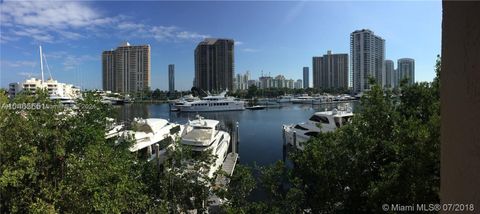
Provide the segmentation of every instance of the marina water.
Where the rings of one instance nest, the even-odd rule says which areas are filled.
[[[282,131],[282,125],[287,124],[298,123],[307,121],[314,112],[330,110],[341,104],[323,104],[319,105],[299,104],[282,104],[280,108],[269,108],[261,110],[228,111],[224,112],[171,112],[169,104],[147,103],[133,103],[114,107],[118,113],[117,120],[120,121],[131,122],[135,117],[148,118],[161,118],[170,120],[172,122],[184,124],[189,120],[193,120],[197,114],[208,119],[219,119],[222,129],[233,132],[236,122],[239,123],[239,142],[237,149],[240,159],[240,163],[251,166],[255,163],[259,166],[265,166],[284,159],[284,155]],[[349,103],[354,111],[359,102],[353,101]]]

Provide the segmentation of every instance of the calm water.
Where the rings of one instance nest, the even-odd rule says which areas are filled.
[[[339,104],[313,105],[285,104],[280,108],[273,108],[261,110],[252,110],[221,112],[204,112],[194,113],[170,112],[168,104],[128,104],[115,107],[118,112],[118,121],[131,121],[134,117],[151,118],[161,118],[168,119],[173,122],[184,124],[190,119],[191,121],[198,114],[208,119],[212,119],[219,120],[224,129],[228,129],[233,130],[234,124],[239,122],[239,134],[240,142],[237,146],[241,164],[253,165],[255,163],[260,166],[268,165],[283,159],[284,155],[283,148],[282,129],[282,125],[303,122],[307,120],[314,112],[319,111],[330,110]],[[349,105],[355,108],[356,101]]]

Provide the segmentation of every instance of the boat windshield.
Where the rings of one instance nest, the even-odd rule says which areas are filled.
[[[342,126],[348,124],[346,123],[350,123],[352,116],[348,116],[344,117],[335,117],[334,120],[337,127],[338,128]]]
[[[329,122],[328,118],[324,117],[325,116],[314,115],[308,120],[315,122],[319,122],[324,124],[328,124]]]
[[[194,129],[185,135],[184,138],[185,139],[197,142],[200,142],[209,141],[212,136],[213,132],[213,129],[206,127],[195,127],[195,129]]]
[[[308,129],[303,127],[299,125],[297,125],[293,128],[301,130],[308,130]]]
[[[315,137],[320,133],[316,132],[306,132],[305,135],[309,136],[313,137],[311,136]]]

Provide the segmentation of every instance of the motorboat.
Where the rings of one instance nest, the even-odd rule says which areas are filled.
[[[181,143],[190,147],[193,152],[199,155],[203,152],[210,152],[215,157],[213,163],[208,169],[204,169],[209,178],[213,178],[214,174],[222,165],[227,155],[231,139],[230,134],[226,132],[219,129],[219,121],[217,120],[205,119],[197,115],[196,119],[188,122],[185,129],[185,133],[182,137]]]
[[[337,110],[336,108],[330,111],[317,112],[312,115],[307,122],[300,123],[296,124],[287,125],[283,125],[283,129],[284,139],[287,144],[294,146],[301,150],[305,149],[303,143],[309,140],[313,136],[317,136],[321,132],[330,132],[349,123],[354,115],[350,107],[345,107],[341,110]]]
[[[184,126],[179,124],[169,122],[168,120],[159,118],[149,118],[145,119],[139,118],[135,118],[132,123],[133,130],[127,130],[122,133],[122,139],[134,140],[134,144],[128,149],[132,152],[138,153],[139,157],[150,161],[156,158],[157,154],[156,155],[157,150],[156,145],[158,145],[158,156],[161,163],[166,157],[167,149],[173,146],[173,142],[180,139],[181,135],[184,130]]]
[[[101,101],[102,103],[116,105],[121,105],[125,103],[125,100],[121,98],[117,97],[104,96]]]
[[[105,139],[109,139],[113,138],[118,137],[120,136],[125,127],[125,125],[120,123],[116,123],[114,119],[112,118],[106,118],[106,128]]]
[[[262,105],[253,105],[255,106],[247,107],[246,108],[246,109],[255,110],[261,110],[266,108],[266,106]]]
[[[61,104],[65,106],[71,106],[71,107],[75,106],[75,102],[74,98],[73,98],[69,96],[62,96],[54,94],[52,94],[48,97],[53,101],[57,101]]]
[[[180,110],[180,106],[182,106],[186,103],[188,102],[192,102],[200,100],[200,98],[196,97],[195,97],[191,94],[187,95],[186,95],[178,99],[174,100],[172,100],[170,104],[171,110],[172,111],[178,111]]]

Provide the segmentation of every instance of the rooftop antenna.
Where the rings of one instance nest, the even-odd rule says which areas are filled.
[[[44,82],[44,75],[43,66],[43,62],[42,57],[43,59],[42,48],[40,44],[39,48],[40,56],[40,63],[41,71],[41,75],[42,85]]]

